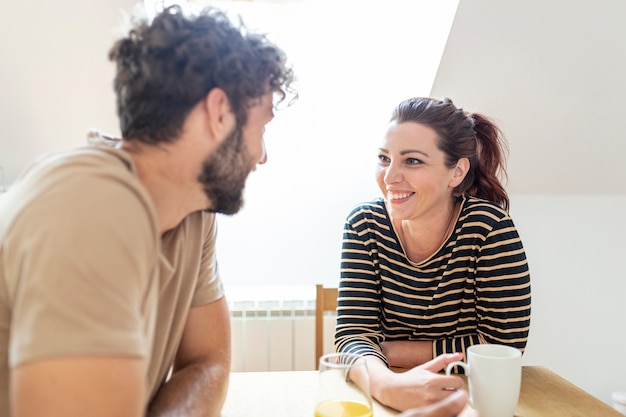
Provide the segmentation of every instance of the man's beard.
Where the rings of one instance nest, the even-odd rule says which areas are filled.
[[[229,215],[237,213],[243,205],[243,193],[246,180],[253,166],[252,159],[243,143],[243,133],[241,128],[237,127],[220,145],[214,154],[205,160],[202,171],[198,179],[201,183],[205,193],[212,205],[206,211],[222,213]]]

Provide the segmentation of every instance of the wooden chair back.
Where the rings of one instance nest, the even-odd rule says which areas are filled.
[[[316,284],[316,301],[315,324],[315,369],[319,369],[319,358],[323,355],[324,339],[324,312],[336,312],[337,306],[338,288],[334,287],[325,287],[320,284]]]

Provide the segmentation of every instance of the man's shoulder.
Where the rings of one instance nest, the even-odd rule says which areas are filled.
[[[70,193],[74,190],[86,195],[99,193],[106,183],[116,184],[124,188],[139,189],[143,188],[137,175],[132,159],[127,153],[109,146],[89,146],[50,154],[41,157],[29,166],[18,178],[9,191],[15,189],[17,193],[34,193],[41,197],[46,194]]]
[[[136,171],[131,157],[125,151],[104,145],[94,145],[41,155],[27,166],[17,178],[11,188],[28,188],[36,190],[38,184],[57,182],[62,186],[67,180],[82,181],[89,181],[99,177],[118,180],[126,178],[130,183],[137,178]]]
[[[31,173],[36,170],[53,171],[57,170],[61,171],[65,170],[82,171],[86,173],[93,173],[102,172],[124,174],[132,176],[136,176],[136,172],[133,161],[128,153],[120,149],[104,144],[93,144],[91,145],[72,149],[46,155],[36,161],[26,174]]]
[[[14,183],[3,197],[0,207],[0,211],[7,227],[26,222],[34,226],[50,223],[57,224],[59,228],[74,225],[85,227],[96,222],[130,221],[142,217],[153,223],[152,229],[156,221],[152,200],[122,153],[112,152],[94,147],[86,147],[48,155],[31,165]]]

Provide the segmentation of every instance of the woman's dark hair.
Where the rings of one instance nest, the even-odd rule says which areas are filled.
[[[457,197],[464,194],[492,201],[500,205],[507,211],[510,206],[508,195],[499,178],[506,178],[505,160],[508,149],[500,129],[486,116],[476,113],[468,113],[456,107],[450,99],[446,98],[440,100],[431,98],[418,97],[403,101],[393,111],[391,120],[397,123],[414,122],[428,126],[436,132],[439,140],[437,146],[446,156],[446,165],[452,169],[460,158],[468,158],[470,162],[470,168],[462,183],[457,186],[452,194]]]
[[[290,86],[293,81],[293,72],[286,64],[286,57],[283,51],[273,44],[263,35],[249,32],[241,21],[236,27],[222,11],[209,7],[194,16],[185,16],[180,6],[172,6],[167,8],[151,22],[138,21],[126,37],[116,42],[108,57],[118,65],[114,85],[122,135],[123,139],[154,143],[171,141],[179,135],[188,112],[214,88],[219,87],[226,92],[239,126],[245,125],[249,108],[256,100],[269,92],[279,95],[279,103],[295,92]]]

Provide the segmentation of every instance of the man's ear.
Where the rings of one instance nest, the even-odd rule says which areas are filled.
[[[226,138],[234,129],[236,125],[236,118],[234,112],[231,110],[230,101],[224,90],[218,87],[211,89],[204,99],[205,109],[207,113],[207,126],[213,138],[220,142]]]
[[[460,158],[453,169],[453,174],[449,184],[450,188],[454,188],[459,185],[463,181],[469,170],[470,166],[470,162],[468,158]]]

